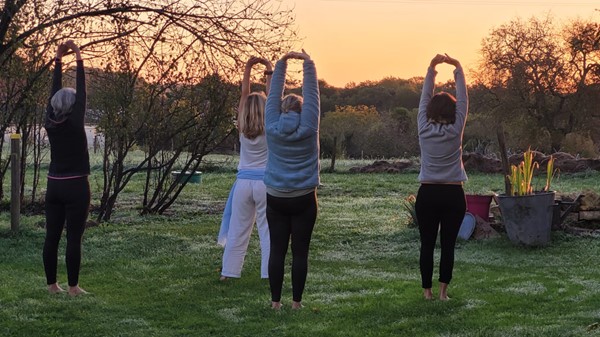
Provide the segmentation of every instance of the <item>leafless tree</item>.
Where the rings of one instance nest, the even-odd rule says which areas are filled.
[[[592,123],[594,117],[600,118],[600,110],[598,107],[600,103],[600,99],[596,98],[600,95],[600,23],[579,19],[571,22],[564,27],[562,33],[566,46],[568,58],[570,79],[574,93],[572,99],[568,102],[573,110],[577,112],[568,116],[567,123],[567,129],[569,132],[576,131],[587,131],[597,135],[596,131],[600,123]],[[600,141],[600,137],[596,137],[596,141]]]
[[[477,73],[477,84],[478,92],[486,97],[486,103],[481,105],[496,117],[489,121],[507,124],[506,130],[511,130],[512,136],[507,139],[510,145],[525,148],[530,145],[546,151],[559,149],[566,134],[585,130],[584,119],[591,111],[584,112],[584,107],[590,108],[590,104],[584,104],[590,88],[598,83],[599,56],[598,49],[598,24],[593,22],[577,20],[561,28],[554,23],[553,18],[549,15],[543,18],[532,18],[528,20],[517,19],[492,30],[489,36],[482,41],[481,55],[482,60]]]

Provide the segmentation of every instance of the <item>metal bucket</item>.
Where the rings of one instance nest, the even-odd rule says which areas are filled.
[[[498,195],[497,197],[502,217],[502,223],[503,223],[509,238],[514,243],[529,246],[541,246],[549,244],[551,239],[551,229],[553,220],[555,191],[523,196],[514,196]]]

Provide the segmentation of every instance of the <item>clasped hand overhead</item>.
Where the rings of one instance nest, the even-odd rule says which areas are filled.
[[[309,60],[311,59],[309,55],[306,53],[304,49],[302,49],[302,52],[295,52],[293,51],[288,53],[281,58],[285,60],[292,59]]]
[[[433,69],[437,65],[441,63],[445,63],[458,67],[460,66],[460,62],[458,60],[451,57],[447,54],[441,55],[443,54],[437,54],[431,61],[430,65]]]

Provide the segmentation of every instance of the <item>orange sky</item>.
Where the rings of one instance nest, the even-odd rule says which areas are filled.
[[[542,17],[550,13],[558,24],[577,18],[600,20],[600,2],[587,0],[530,0],[526,1],[466,0],[280,0],[284,7],[295,7],[296,22],[300,36],[304,38],[297,48],[304,48],[316,62],[319,78],[335,86],[342,87],[351,82],[359,83],[366,80],[376,81],[388,76],[407,78],[424,75],[430,59],[437,53],[446,53],[460,60],[465,69],[476,67],[481,41],[492,29],[519,17],[527,19],[533,16]],[[439,67],[438,81],[444,81],[451,78],[451,66]]]

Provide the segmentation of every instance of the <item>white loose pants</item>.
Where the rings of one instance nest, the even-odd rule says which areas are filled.
[[[266,189],[263,180],[238,179],[236,183],[234,192],[232,198],[232,211],[223,258],[222,270],[221,275],[227,277],[239,278],[240,277],[254,223],[256,222],[261,248],[261,278],[268,278],[268,266],[270,245],[269,230],[266,215]]]

